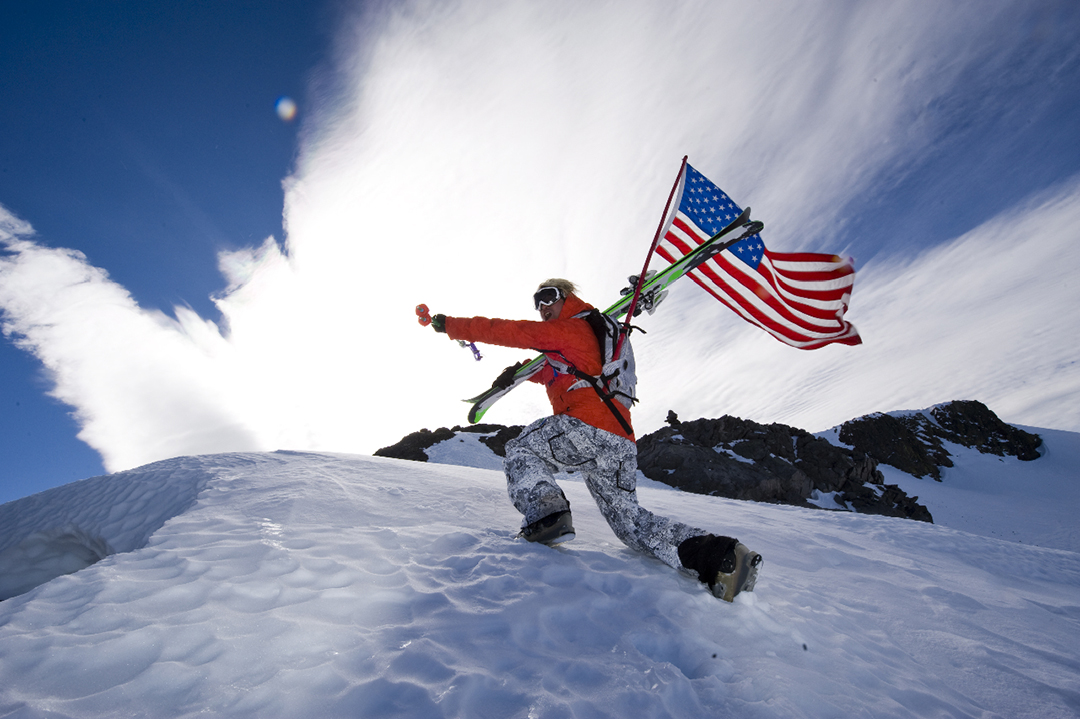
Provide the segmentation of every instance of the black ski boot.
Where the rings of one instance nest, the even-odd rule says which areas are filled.
[[[575,539],[576,534],[572,524],[570,510],[565,510],[547,516],[522,528],[519,535],[529,541],[545,544],[550,546]]]
[[[713,595],[730,603],[739,592],[753,590],[759,569],[763,562],[761,555],[750,550],[736,539],[711,535],[701,535],[686,540],[678,547],[678,555],[684,567],[697,572],[700,581],[707,584]]]

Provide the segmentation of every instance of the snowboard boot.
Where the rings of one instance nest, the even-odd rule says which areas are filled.
[[[522,528],[519,535],[529,541],[544,544],[551,546],[574,539],[576,535],[572,524],[570,510],[564,510],[547,516]]]
[[[750,550],[734,538],[703,535],[688,539],[678,546],[678,554],[684,567],[697,572],[700,580],[707,585],[714,596],[730,603],[739,592],[753,590],[759,570],[763,562],[761,555]]]

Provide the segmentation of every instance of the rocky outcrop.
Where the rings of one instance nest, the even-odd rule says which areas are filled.
[[[1002,456],[1014,456],[1026,461],[1038,458],[1041,438],[1006,424],[978,401],[955,401],[920,412],[869,415],[846,422],[839,428],[838,439],[848,447],[838,446],[798,428],[780,424],[764,425],[732,416],[683,422],[669,411],[668,426],[638,439],[638,465],[646,477],[686,491],[730,498],[810,507],[827,503],[821,496],[832,497],[837,509],[846,508],[858,512],[933,521],[928,509],[895,485],[886,485],[877,463],[888,464],[914,476],[941,479],[941,468],[954,466],[947,444],[951,443]],[[427,462],[426,449],[464,432],[473,433],[499,457],[505,456],[505,443],[520,434],[522,427],[487,424],[414,432],[396,444],[376,451],[375,455]]]
[[[953,460],[944,443],[949,442],[1000,456],[1014,456],[1025,461],[1037,459],[1042,441],[1040,437],[1007,424],[985,405],[977,401],[955,401],[933,407],[927,411],[895,415],[877,414],[864,416],[845,423],[840,427],[839,440],[860,452],[874,457],[879,461],[920,478],[926,476],[941,481],[941,467],[953,467]]]
[[[494,424],[478,424],[465,427],[457,426],[449,429],[444,427],[431,431],[425,428],[408,435],[395,444],[375,451],[373,455],[377,456],[426,462],[429,458],[425,450],[439,443],[453,438],[458,433],[474,433],[488,436],[480,436],[480,441],[489,447],[499,457],[505,456],[505,444],[520,433],[523,428],[519,426],[508,427]]]
[[[489,447],[496,456],[505,457],[505,447],[506,443],[515,438],[523,431],[524,426],[518,425],[508,427],[499,425],[487,425],[496,429],[492,435],[480,437],[479,441]]]
[[[638,440],[638,466],[646,477],[687,491],[737,499],[808,506],[815,492],[835,496],[837,508],[848,507],[859,512],[932,521],[929,510],[894,485],[886,485],[873,457],[857,451],[836,446],[803,430],[780,424],[765,425],[731,416],[682,422],[670,411],[667,426]]]

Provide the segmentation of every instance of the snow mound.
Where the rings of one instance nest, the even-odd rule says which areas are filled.
[[[198,493],[214,474],[211,462],[190,457],[145,466],[136,470],[84,480],[0,506],[0,601],[15,596],[55,578],[81,570],[116,552],[127,552],[144,546],[152,534],[170,518],[181,513],[193,504]]]
[[[26,592],[57,577],[73,573],[89,566],[114,553],[107,541],[97,536],[92,536],[72,523],[64,527],[35,532],[15,546],[0,552],[0,601]]]
[[[581,481],[562,481],[574,509],[578,539],[556,550],[515,539],[519,517],[506,498],[501,472],[360,456],[278,452],[183,458],[76,484],[3,506],[3,546],[18,546],[62,516],[118,550],[97,563],[0,603],[0,717],[109,717],[137,711],[156,717],[568,717],[1077,716],[1080,712],[1080,555],[992,539],[921,522],[742,502],[642,486],[641,503],[655,511],[736,536],[764,555],[766,562],[756,591],[722,604],[692,579],[624,547],[609,531]]]
[[[497,455],[486,445],[480,441],[482,436],[489,436],[494,433],[483,435],[472,433],[460,433],[450,439],[437,443],[425,450],[429,462],[435,463],[502,471],[503,465],[503,458]]]

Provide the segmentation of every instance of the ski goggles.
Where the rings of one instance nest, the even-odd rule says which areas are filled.
[[[539,310],[541,306],[547,306],[555,303],[564,297],[562,291],[554,287],[541,287],[533,296],[535,310]]]

